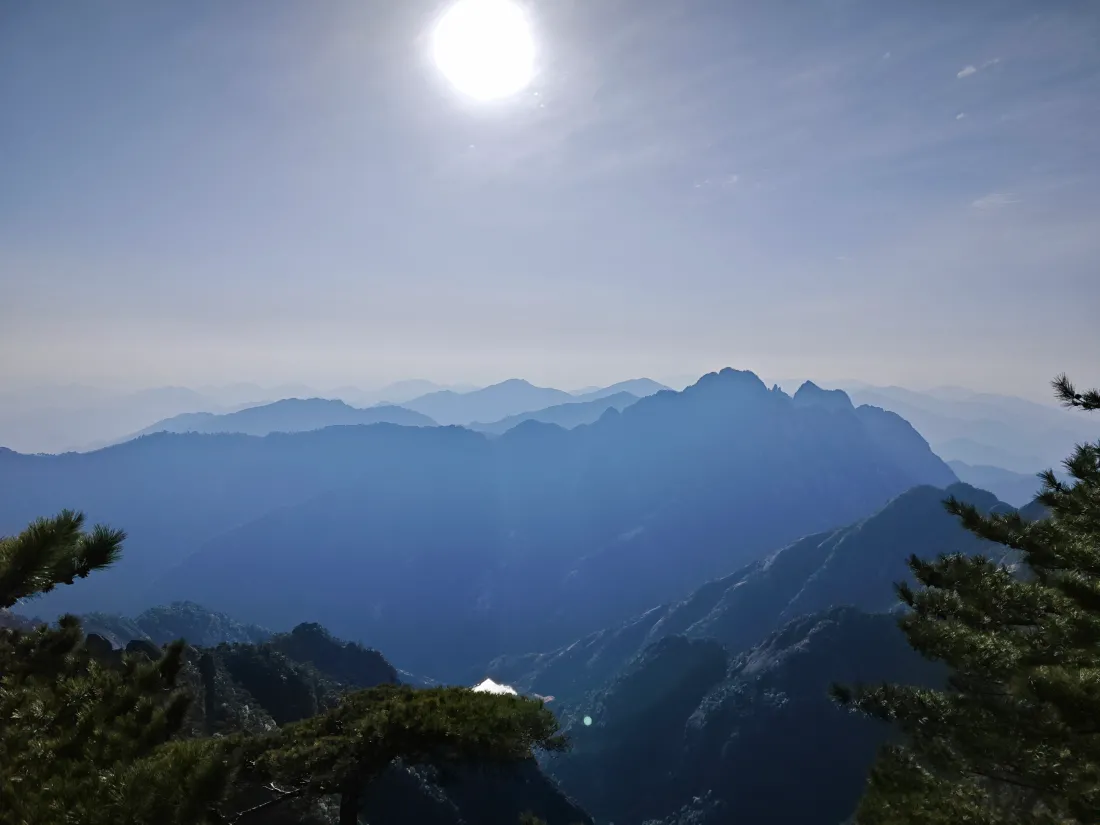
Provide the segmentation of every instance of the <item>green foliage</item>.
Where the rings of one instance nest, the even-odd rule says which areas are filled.
[[[232,676],[272,717],[276,723],[283,724],[300,720],[315,715],[321,707],[318,694],[321,677],[311,669],[291,661],[280,653],[264,645],[219,645],[216,652]]]
[[[1030,522],[1016,513],[987,515],[952,498],[945,505],[973,534],[1013,550],[1023,563],[1017,573],[985,557],[941,556],[934,561],[910,560],[919,588],[898,585],[899,597],[910,609],[899,622],[913,647],[927,658],[947,663],[951,674],[945,691],[894,685],[865,688],[834,687],[834,696],[842,703],[893,724],[904,734],[902,744],[886,748],[875,766],[855,820],[862,825],[1070,825],[1100,822],[1100,442],[1078,446],[1065,465],[1072,480],[1064,484],[1048,471],[1038,501],[1048,512],[1048,518]],[[1100,394],[1096,390],[1081,394],[1062,375],[1053,384],[1064,404],[1088,410],[1100,409]]]
[[[208,739],[189,735],[191,696],[180,686],[187,648],[182,640],[160,649],[146,642],[128,654],[113,650],[105,638],[84,633],[77,618],[67,615],[54,627],[0,630],[0,821],[31,825],[185,825],[259,822],[270,809],[294,799],[339,794],[341,823],[355,823],[363,790],[394,761],[431,763],[512,762],[529,758],[535,748],[561,750],[566,746],[553,715],[538,701],[453,688],[422,691],[391,685],[348,694],[336,702],[336,689],[310,665],[293,662],[274,645],[226,645],[214,652],[235,677],[285,725],[272,734],[233,733]],[[82,515],[67,511],[52,519],[39,519],[18,536],[0,539],[0,605],[7,607],[110,565],[119,557],[124,534],[101,526],[85,533]],[[378,654],[354,645],[339,646],[319,628],[309,626],[278,640],[289,647],[320,650],[344,676],[393,679],[392,670]],[[213,656],[198,656],[196,680],[213,706],[209,686],[218,678]],[[249,806],[232,814],[224,813],[227,798]]]
[[[366,785],[378,777],[396,760],[411,763],[513,762],[530,757],[534,749],[565,750],[566,743],[551,712],[539,700],[474,692],[462,687],[419,690],[406,686],[387,685],[347,694],[337,707],[326,713],[288,725],[268,740],[244,744],[250,777],[311,795],[339,794],[341,798],[341,822],[350,821],[347,811],[357,811],[359,799]],[[250,753],[250,747],[259,747],[259,753]]]
[[[0,629],[0,808],[7,820],[29,825],[65,823],[198,823],[223,795],[231,776],[231,765],[220,744],[212,740],[181,742],[171,740],[181,729],[190,698],[176,687],[184,653],[182,642],[168,647],[158,658],[120,654],[104,658],[96,648],[97,637],[85,638],[75,617],[64,617],[57,626],[30,630]],[[54,519],[39,519],[20,535],[0,540],[0,603],[10,605],[107,566],[118,558],[123,534],[100,526],[85,534],[82,516],[66,510]]]
[[[398,680],[396,671],[378,651],[368,649],[357,643],[336,641],[320,624],[304,623],[295,627],[291,632],[275,635],[267,644],[297,662],[305,662],[345,684],[354,687],[370,687],[385,683],[397,684]]]
[[[125,532],[98,525],[89,533],[83,530],[84,515],[65,509],[55,517],[38,519],[15,537],[0,537],[0,608],[10,608],[20,601],[51,591],[59,584],[72,584],[76,578],[84,578],[92,571],[108,567],[119,559]]]

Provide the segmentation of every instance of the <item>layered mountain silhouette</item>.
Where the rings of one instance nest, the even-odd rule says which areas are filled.
[[[257,644],[269,640],[273,634],[265,628],[236,621],[226,614],[210,611],[192,602],[178,602],[170,605],[150,608],[133,618],[102,612],[87,614],[80,617],[82,626],[87,633],[94,633],[108,640],[116,647],[123,647],[131,641],[147,641],[160,646],[181,638],[196,646],[204,647],[225,643]]]
[[[562,390],[536,386],[522,379],[510,379],[484,388],[468,392],[445,390],[430,393],[408,401],[403,406],[428,416],[441,425],[463,425],[475,422],[493,422],[506,417],[579,400],[574,396]]]
[[[435,426],[436,422],[427,416],[399,406],[383,405],[357,409],[339,400],[316,398],[303,399],[290,398],[225,414],[201,413],[186,413],[155,423],[134,434],[131,438],[162,432],[181,433],[235,433],[262,436],[277,432],[287,433],[315,430],[331,426],[387,423],[408,426]]]
[[[897,412],[916,427],[942,457],[975,465],[988,465],[1030,475],[1050,467],[1057,467],[1078,442],[1095,440],[1096,434],[1095,422],[1075,411],[1008,396],[979,393],[957,388],[941,388],[924,392],[917,392],[899,387],[860,387],[851,389],[850,394],[858,403],[871,404]]]
[[[476,431],[491,434],[501,434],[526,421],[533,421],[560,426],[566,429],[571,429],[582,424],[590,424],[598,420],[607,409],[614,409],[620,411],[636,402],[640,397],[627,392],[623,391],[585,401],[576,401],[557,405],[541,410],[509,416],[496,422],[488,423],[473,423],[467,426]]]
[[[984,465],[972,465],[959,461],[949,461],[948,464],[960,479],[965,482],[989,491],[995,494],[1002,500],[1014,506],[1022,507],[1032,501],[1040,491],[1041,483],[1036,473],[1020,473],[994,466]]]
[[[0,532],[13,533],[36,516],[78,504],[91,519],[125,527],[131,536],[119,568],[42,598],[35,611],[137,610],[148,604],[190,599],[278,631],[302,621],[319,621],[340,635],[383,647],[406,670],[467,681],[494,655],[552,649],[660,604],[687,597],[700,582],[729,574],[777,547],[864,518],[915,484],[950,485],[956,477],[902,418],[878,409],[852,406],[809,385],[793,397],[767,387],[752,373],[729,370],[710,374],[682,392],[660,392],[570,430],[529,420],[496,438],[455,427],[348,426],[259,438],[241,435],[157,434],[89,454],[35,457],[0,451],[0,484],[12,492],[0,502]]]
[[[893,584],[912,579],[906,563],[910,556],[933,557],[940,553],[984,554],[998,559],[1004,548],[981,540],[961,527],[957,518],[947,513],[942,504],[949,495],[989,512],[1010,509],[993,495],[958,482],[944,489],[921,485],[898,496],[874,515],[839,529],[807,536],[725,577],[708,582],[681,601],[656,607],[616,626],[594,633],[551,652],[499,658],[488,666],[488,675],[525,691],[550,694],[568,699],[601,686],[650,646],[671,635],[715,639],[734,655],[748,650],[785,623],[799,616],[846,605],[868,612],[889,612],[897,605]]]
[[[590,389],[574,393],[575,398],[579,401],[592,401],[623,393],[628,393],[638,398],[649,396],[661,391],[670,390],[668,386],[647,378],[640,378],[619,382],[605,387]]]

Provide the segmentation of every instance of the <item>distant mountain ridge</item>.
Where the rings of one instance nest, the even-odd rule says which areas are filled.
[[[951,461],[947,462],[958,477],[965,482],[990,491],[1007,503],[1021,508],[1034,500],[1041,487],[1041,482],[1038,477],[1038,473],[1020,473],[994,466],[984,465],[971,465],[961,461]]]
[[[555,425],[568,429],[585,424],[595,423],[608,409],[622,410],[639,400],[639,396],[622,391],[608,395],[600,395],[590,400],[565,403],[530,412],[513,415],[492,423],[472,423],[466,426],[476,431],[496,435],[502,434],[524,422],[531,421]]]
[[[160,646],[181,638],[196,646],[207,647],[225,643],[257,644],[268,641],[274,634],[265,628],[237,621],[222,613],[212,612],[192,602],[177,602],[170,605],[148,609],[132,619],[115,614],[93,613],[81,616],[82,625],[87,633],[96,633],[120,648],[135,640],[147,641]]]
[[[436,422],[426,416],[403,407],[388,405],[360,408],[353,407],[340,400],[313,398],[305,399],[289,398],[267,404],[252,406],[228,414],[186,413],[152,424],[125,440],[161,432],[184,433],[236,433],[258,436],[263,436],[276,432],[290,433],[321,429],[329,426],[362,425],[385,423],[407,426],[435,426]]]
[[[463,393],[445,390],[430,393],[411,400],[404,405],[409,409],[427,415],[442,425],[465,425],[476,421],[491,422],[510,416],[542,409],[552,406],[577,401],[576,397],[564,391],[545,387],[538,387],[522,379],[510,379],[481,389]]]
[[[1058,466],[1078,442],[1095,440],[1097,436],[1096,424],[1077,412],[1014,397],[972,392],[951,388],[919,392],[899,387],[862,386],[849,388],[849,394],[856,402],[875,405],[902,415],[925,437],[936,452],[947,460],[956,460],[972,465],[989,465],[1027,474]]]
[[[596,388],[574,393],[574,397],[581,401],[592,401],[623,393],[628,393],[638,398],[646,397],[672,388],[648,378],[639,378],[619,382],[602,388]]]

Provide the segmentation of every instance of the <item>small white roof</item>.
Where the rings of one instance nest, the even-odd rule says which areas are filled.
[[[489,678],[471,689],[476,692],[485,692],[499,694],[518,695],[517,691],[510,686],[497,684]]]

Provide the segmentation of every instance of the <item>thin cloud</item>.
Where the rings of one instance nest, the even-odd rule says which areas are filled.
[[[695,189],[720,188],[729,188],[735,186],[739,181],[741,177],[737,174],[730,174],[723,177],[713,178],[706,178],[698,181],[693,184]]]
[[[1020,202],[1020,199],[1009,193],[992,193],[977,199],[970,204],[972,208],[980,210],[987,210],[999,208]]]
[[[956,74],[957,78],[961,79],[975,74],[979,71],[1000,63],[1000,58],[996,57],[986,61],[979,67],[972,65],[967,65]]]
[[[965,118],[967,116],[965,112],[960,112],[956,115],[955,119],[957,120],[961,120]]]

